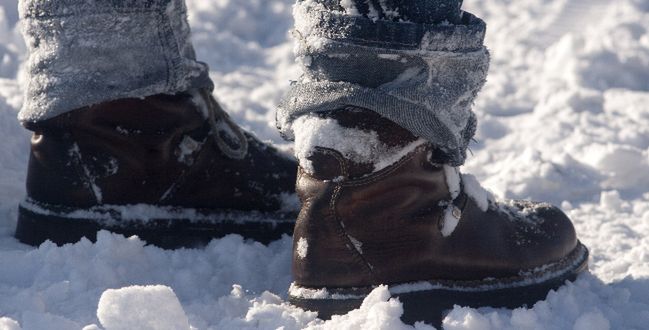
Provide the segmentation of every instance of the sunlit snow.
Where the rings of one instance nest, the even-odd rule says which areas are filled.
[[[552,293],[535,305],[515,310],[455,307],[443,322],[446,329],[646,329],[649,324],[649,3],[645,0],[465,0],[464,6],[488,22],[487,44],[493,57],[488,80],[474,107],[480,124],[471,155],[461,172],[473,174],[496,197],[537,199],[561,206],[572,217],[581,240],[591,249],[590,273]],[[305,329],[408,329],[400,320],[402,305],[390,296],[386,287],[378,287],[359,309],[325,323],[314,313],[294,308],[285,300],[290,284],[291,239],[286,237],[267,246],[230,236],[214,241],[204,249],[168,251],[146,246],[138,239],[101,232],[95,245],[86,240],[59,248],[47,242],[35,249],[13,239],[18,205],[24,195],[29,133],[18,125],[16,115],[21,106],[24,76],[19,69],[26,56],[22,37],[18,34],[16,0],[0,0],[0,201],[0,329],[108,329],[119,324],[141,328],[166,320],[198,329]],[[291,146],[276,133],[274,108],[291,81],[299,77],[288,32],[292,25],[292,0],[187,0],[198,58],[208,63],[216,86],[215,93],[237,122],[287,151]],[[110,303],[116,314],[104,309]],[[417,323],[419,329],[431,328]]]

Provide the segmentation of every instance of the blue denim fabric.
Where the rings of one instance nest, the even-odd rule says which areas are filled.
[[[301,1],[295,6],[296,26],[294,33],[297,45],[296,55],[302,64],[304,73],[292,86],[278,107],[277,126],[287,139],[293,139],[291,123],[297,117],[308,113],[329,111],[354,106],[372,110],[407,129],[416,135],[427,139],[446,153],[449,165],[460,166],[465,160],[467,147],[476,130],[476,118],[471,109],[472,102],[486,79],[490,55],[483,44],[486,26],[482,20],[465,12],[457,23],[426,24],[376,19],[330,9],[312,2]]]
[[[446,21],[453,23],[458,23],[461,18],[461,10],[462,0],[315,0],[315,2],[321,3],[328,10],[343,10],[341,2],[346,1],[347,5],[351,5],[362,15],[366,17],[384,20],[405,21],[428,24],[436,24]]]
[[[19,120],[33,122],[53,117],[78,108],[111,100],[130,97],[142,97],[162,93],[172,94],[194,88],[213,88],[206,64],[195,61],[195,54],[189,38],[190,32],[186,17],[186,8],[183,0],[20,0],[19,8],[23,26],[23,32],[29,49],[28,70],[29,79],[23,108],[19,114]]]

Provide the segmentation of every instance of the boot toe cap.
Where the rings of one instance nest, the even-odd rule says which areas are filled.
[[[520,234],[527,237],[528,246],[526,256],[527,264],[531,266],[540,266],[559,261],[566,257],[577,247],[578,243],[576,232],[574,227],[571,221],[565,213],[557,207],[551,205],[546,203],[539,203],[523,201],[515,202],[522,215],[524,225],[519,226]]]
[[[548,205],[546,204],[544,207],[540,207],[537,211],[538,216],[544,220],[541,226],[542,229],[546,234],[552,245],[555,257],[564,257],[574,250],[578,243],[576,232],[573,223],[564,212],[557,207]]]

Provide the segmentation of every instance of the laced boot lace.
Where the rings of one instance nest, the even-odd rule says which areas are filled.
[[[212,130],[212,135],[218,148],[228,157],[232,159],[242,159],[246,157],[249,147],[247,138],[241,128],[233,122],[231,118],[214,98],[209,91],[205,90],[200,91],[202,98],[206,101],[208,120]]]

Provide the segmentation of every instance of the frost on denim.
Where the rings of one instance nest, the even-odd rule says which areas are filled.
[[[29,50],[28,71],[28,82],[24,106],[19,115],[19,120],[33,122],[50,118],[78,108],[116,99],[132,97],[139,98],[162,93],[173,94],[192,88],[213,88],[209,78],[207,65],[196,61],[193,47],[190,41],[190,30],[187,22],[185,0],[20,0],[19,8],[25,37]]]
[[[295,118],[307,113],[328,111],[353,106],[369,109],[391,120],[415,134],[430,141],[446,153],[449,165],[458,166],[465,162],[467,145],[475,134],[476,118],[470,107],[485,81],[489,64],[489,54],[483,43],[486,27],[483,20],[464,12],[459,23],[421,24],[403,21],[399,22],[373,19],[352,13],[331,10],[311,0],[299,1],[294,8],[296,23],[294,34],[296,41],[295,52],[304,72],[298,81],[294,82],[278,108],[277,121],[278,128],[287,139],[294,139],[291,124]]]
[[[376,19],[398,21],[407,21],[419,23],[429,23],[433,24],[445,21],[453,23],[457,23],[461,17],[461,10],[462,0],[311,0],[323,5],[328,10],[333,10],[349,12],[351,14],[358,14],[372,19]]]

